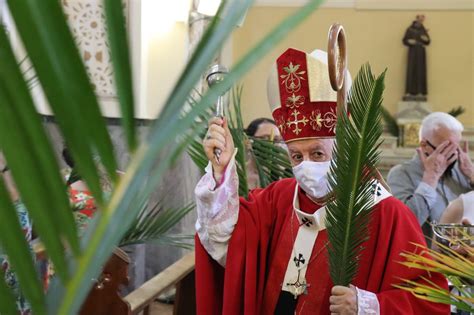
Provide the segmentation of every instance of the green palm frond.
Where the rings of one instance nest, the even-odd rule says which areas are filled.
[[[418,298],[432,302],[452,305],[457,307],[458,310],[462,310],[470,312],[471,315],[474,310],[474,297],[470,291],[471,290],[461,289],[462,294],[458,294],[448,291],[443,288],[437,287],[435,283],[429,282],[428,279],[423,279],[429,284],[422,284],[415,281],[405,280],[407,285],[403,286],[394,286],[396,287],[410,292]]]
[[[427,279],[421,279],[425,281],[413,281],[402,279],[403,285],[395,285],[395,287],[408,291],[412,293],[419,298],[434,302],[453,305],[462,310],[470,312],[474,312],[474,292],[472,291],[474,275],[474,262],[447,246],[436,241],[434,242],[440,251],[429,249],[422,245],[414,244],[420,250],[411,252],[405,252],[400,255],[405,259],[399,263],[410,268],[414,268],[430,272],[437,272],[445,275],[456,290],[447,290],[438,286]],[[466,243],[460,242],[458,250],[462,249],[472,257],[474,254],[474,250]],[[474,238],[471,235],[471,242]]]
[[[194,247],[194,234],[176,234],[170,235],[166,234],[156,239],[152,240],[153,243],[160,245],[172,246],[190,250],[195,248]]]
[[[195,205],[192,203],[178,209],[172,208],[166,208],[159,202],[153,208],[143,207],[143,208],[135,219],[130,228],[120,242],[120,246],[145,243],[148,242],[163,242],[163,240],[172,240],[173,245],[178,245],[181,247],[185,247],[190,244],[177,242],[178,240],[185,241],[185,239],[167,234],[183,217],[194,209]]]
[[[239,196],[243,196],[243,197],[247,198],[249,189],[248,188],[246,160],[246,154],[247,150],[246,145],[248,143],[248,139],[245,134],[241,130],[237,129],[230,129],[234,142],[235,147],[238,149],[237,153],[235,157],[236,163],[236,167],[239,180]]]
[[[10,289],[6,284],[5,281],[0,281],[0,314],[17,314],[18,312],[17,307],[15,303],[15,297],[12,293]],[[0,267],[0,279],[4,279],[5,275],[2,269]]]
[[[136,149],[137,143],[134,116],[134,100],[132,82],[132,72],[129,60],[130,56],[127,44],[128,38],[125,25],[125,18],[123,14],[123,7],[120,5],[116,5],[117,0],[104,0],[107,10],[105,10],[108,26],[115,31],[107,33],[109,39],[111,58],[113,64],[114,74],[122,116],[122,125],[126,135],[129,151],[132,152]]]
[[[9,201],[9,196],[4,184],[3,176],[1,176],[0,181],[0,229],[2,232],[2,237],[8,240],[2,242],[3,248],[6,253],[15,253],[9,255],[9,261],[18,273],[18,277],[21,283],[30,283],[22,291],[26,298],[33,304],[40,305],[44,302],[43,289],[39,281],[27,242],[24,236],[16,211]],[[3,262],[2,253],[0,253],[0,262]],[[44,306],[38,309],[45,313]],[[0,284],[0,291],[6,290]],[[3,266],[0,265],[0,271],[2,271]],[[15,314],[13,313],[0,313],[3,314]],[[0,299],[4,297],[2,292]],[[2,277],[0,283],[6,284],[2,281]],[[5,298],[10,295],[6,294]]]
[[[334,201],[329,202],[327,206],[328,213],[327,217],[328,237],[330,242],[329,253],[330,274],[334,284],[348,286],[356,274],[363,243],[368,239],[368,224],[373,206],[372,180],[379,155],[380,138],[382,131],[380,106],[381,106],[385,72],[376,79],[371,71],[370,67],[367,63],[361,68],[354,81],[349,98],[351,117],[349,118],[345,112],[338,115],[336,141],[329,179],[330,186],[336,197]]]
[[[242,87],[240,86],[232,90],[232,100],[233,108],[227,108],[226,114],[228,118],[229,126],[235,146],[238,150],[235,157],[236,161],[237,172],[239,180],[239,195],[246,198],[248,195],[248,189],[246,160],[247,161],[246,155],[248,148],[249,141],[247,136],[244,131],[243,121],[241,113],[241,101]]]
[[[396,137],[400,136],[399,135],[399,128],[396,120],[394,116],[383,106],[381,106],[381,110],[382,116],[383,119],[388,132],[393,136]]]
[[[251,141],[252,146],[251,153],[254,157],[259,175],[260,184],[262,187],[266,187],[271,183],[282,178],[293,178],[292,167],[288,157],[288,152],[284,149],[275,145],[273,142],[265,140],[252,138]]]
[[[456,117],[464,113],[467,110],[464,107],[460,106],[452,108],[448,113],[448,114],[452,115],[450,116]]]

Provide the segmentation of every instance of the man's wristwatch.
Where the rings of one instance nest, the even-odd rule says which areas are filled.
[[[4,173],[9,170],[8,166],[6,164],[3,169],[2,168],[1,173]]]

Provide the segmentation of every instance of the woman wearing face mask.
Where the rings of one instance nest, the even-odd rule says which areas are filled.
[[[277,59],[268,79],[268,96],[274,118],[287,145],[295,179],[282,179],[265,188],[252,191],[247,200],[239,198],[234,144],[225,119],[214,118],[209,121],[209,128],[203,144],[210,162],[203,177],[195,189],[198,215],[196,245],[197,314],[449,314],[449,307],[417,299],[411,294],[393,287],[399,278],[415,280],[424,277],[442,287],[447,287],[446,280],[439,274],[408,269],[398,263],[401,252],[415,250],[411,242],[424,244],[424,237],[412,212],[379,184],[374,185],[374,202],[376,207],[371,218],[370,237],[365,243],[356,278],[350,287],[333,286],[329,274],[326,248],[328,244],[325,222],[326,211],[325,205],[330,198],[338,198],[330,193],[327,179],[334,144],[336,117],[336,95],[330,87],[327,65],[327,54],[319,50],[309,54],[293,49],[289,49]],[[223,151],[217,159],[214,154],[215,147]]]
[[[247,182],[248,188],[249,190],[257,188],[261,188],[259,176],[255,159],[252,153],[252,143],[253,139],[257,139],[270,142],[277,146],[284,147],[284,143],[279,131],[275,123],[272,119],[264,118],[258,118],[250,122],[245,131],[246,135],[249,137],[249,141],[246,144],[246,160]]]

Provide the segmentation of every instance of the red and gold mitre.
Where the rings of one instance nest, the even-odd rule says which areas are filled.
[[[289,142],[302,139],[317,138],[334,138],[337,119],[336,109],[337,105],[337,94],[331,87],[329,79],[327,53],[318,49],[310,54],[289,47],[276,61],[269,76],[267,84],[267,94],[273,117],[285,141]],[[350,76],[346,74],[348,86],[350,86]]]

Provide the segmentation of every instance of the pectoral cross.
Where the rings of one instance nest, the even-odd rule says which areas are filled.
[[[298,270],[298,275],[296,281],[293,283],[290,282],[286,284],[291,294],[293,294],[295,299],[297,299],[299,295],[304,294],[302,293],[307,294],[307,289],[310,285],[306,283],[306,280],[304,279],[300,280],[300,270]]]

